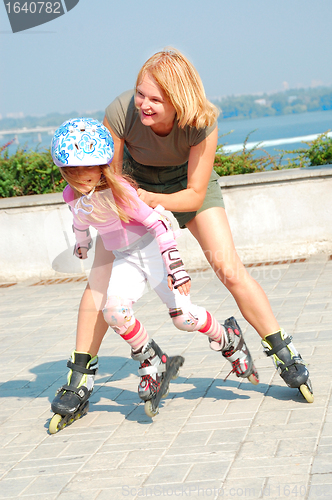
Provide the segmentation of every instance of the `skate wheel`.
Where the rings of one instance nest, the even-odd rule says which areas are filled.
[[[63,417],[62,416],[58,414],[54,414],[49,424],[49,430],[50,434],[54,434],[58,432],[59,428],[58,429],[58,424],[59,424]]]
[[[253,385],[257,385],[259,382],[259,380],[257,376],[253,373],[250,375],[249,375],[248,379]]]
[[[149,400],[145,402],[144,408],[146,415],[152,418],[158,414],[159,413],[159,409],[158,408],[154,410],[152,404],[153,403]]]
[[[174,380],[178,378],[180,373],[180,372],[179,368],[176,373],[172,376],[173,381]]]
[[[87,414],[89,407],[89,401],[85,401],[87,402],[81,407],[79,412],[73,415],[73,417],[68,423],[68,425],[84,416],[85,415]]]
[[[169,386],[166,391],[162,396],[162,398],[166,398],[169,394],[170,391]]]
[[[299,389],[301,393],[308,403],[312,403],[314,402],[314,398],[313,394],[310,390],[308,386],[304,384],[302,384],[299,388]]]

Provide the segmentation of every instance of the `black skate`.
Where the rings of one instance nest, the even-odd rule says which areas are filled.
[[[159,406],[160,400],[168,395],[169,391],[169,384],[171,380],[177,378],[179,369],[184,363],[184,358],[181,356],[174,356],[172,357],[167,357],[166,364],[166,369],[163,374],[161,383],[158,391],[152,395],[151,399],[147,400],[145,403],[144,409],[147,416],[152,417],[156,416],[159,411]]]
[[[131,355],[133,359],[141,362],[138,373],[141,377],[138,389],[138,395],[145,403],[144,409],[147,416],[153,417],[157,415],[159,411],[158,407],[161,399],[167,396],[169,392],[169,384],[171,379],[175,379],[178,375],[179,368],[184,364],[184,358],[181,356],[168,357],[152,339],[140,352],[132,352]]]
[[[256,385],[259,383],[259,376],[253,362],[252,357],[246,344],[240,327],[234,317],[230,317],[225,321],[224,326],[228,340],[228,344],[221,349],[219,344],[209,338],[211,349],[221,351],[223,356],[232,364],[232,369],[225,379],[226,380],[231,373],[235,373],[237,377],[246,378],[253,384]]]
[[[68,383],[63,386],[58,390],[54,399],[51,404],[51,408],[54,413],[49,425],[49,433],[54,434],[68,425],[79,419],[87,413],[89,408],[89,398],[93,390],[94,378],[98,368],[98,360],[97,356],[93,358],[87,353],[78,353],[74,351],[70,359],[68,360],[67,365],[70,370],[68,377]]]
[[[278,372],[285,382],[290,388],[298,388],[300,392],[306,400],[307,402],[312,403],[314,400],[312,385],[309,376],[309,372],[301,356],[296,349],[292,342],[292,337],[288,336],[286,332],[282,329],[277,332],[267,335],[262,341],[265,354],[272,357],[273,362]]]

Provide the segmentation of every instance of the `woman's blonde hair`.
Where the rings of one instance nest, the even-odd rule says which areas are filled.
[[[127,212],[128,207],[137,206],[137,203],[120,180],[123,178],[135,188],[137,187],[135,183],[132,179],[125,175],[118,176],[110,165],[100,165],[102,174],[99,182],[96,187],[92,197],[85,202],[93,206],[93,211],[89,214],[84,216],[85,222],[87,219],[90,223],[97,222],[107,222],[110,218],[110,211],[114,212],[123,222],[128,223],[131,219]],[[72,187],[76,199],[80,199],[77,208],[84,208],[82,204],[82,193],[79,189],[79,184],[75,179],[74,171],[76,167],[60,167],[61,174],[68,184]],[[80,220],[80,211],[77,216]]]
[[[168,48],[155,54],[147,60],[139,72],[136,81],[136,90],[147,73],[152,77],[161,88],[165,94],[167,98],[175,108],[179,127],[183,128],[188,125],[197,129],[212,125],[217,119],[219,112],[217,108],[211,102],[207,100],[202,82],[197,71],[185,56],[173,48]]]

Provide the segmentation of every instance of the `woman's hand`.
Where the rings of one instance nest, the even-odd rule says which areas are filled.
[[[137,191],[138,197],[149,206],[152,208],[154,208],[159,204],[155,201],[154,197],[155,193],[150,192],[140,188],[138,188]]]

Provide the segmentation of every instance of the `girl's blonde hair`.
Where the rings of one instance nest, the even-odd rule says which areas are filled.
[[[139,72],[136,81],[136,90],[147,73],[152,77],[161,88],[165,94],[167,98],[175,108],[179,127],[183,128],[187,125],[198,129],[210,126],[215,122],[219,114],[218,109],[211,102],[207,100],[202,82],[197,71],[185,56],[173,48],[169,48],[155,54],[147,60]]]
[[[97,222],[107,222],[110,218],[110,211],[114,212],[123,222],[128,223],[131,219],[126,210],[130,207],[137,206],[137,203],[120,180],[122,177],[135,188],[137,187],[135,183],[132,179],[125,175],[118,176],[110,165],[100,165],[102,174],[99,182],[96,187],[92,197],[86,203],[93,206],[93,211],[89,214],[84,216],[85,222],[87,219],[90,223]],[[82,194],[79,190],[79,184],[75,179],[74,173],[75,167],[60,167],[61,174],[66,181],[72,188],[77,199],[82,198]],[[80,200],[77,208],[84,208]],[[80,211],[76,216],[83,222],[80,218]]]

